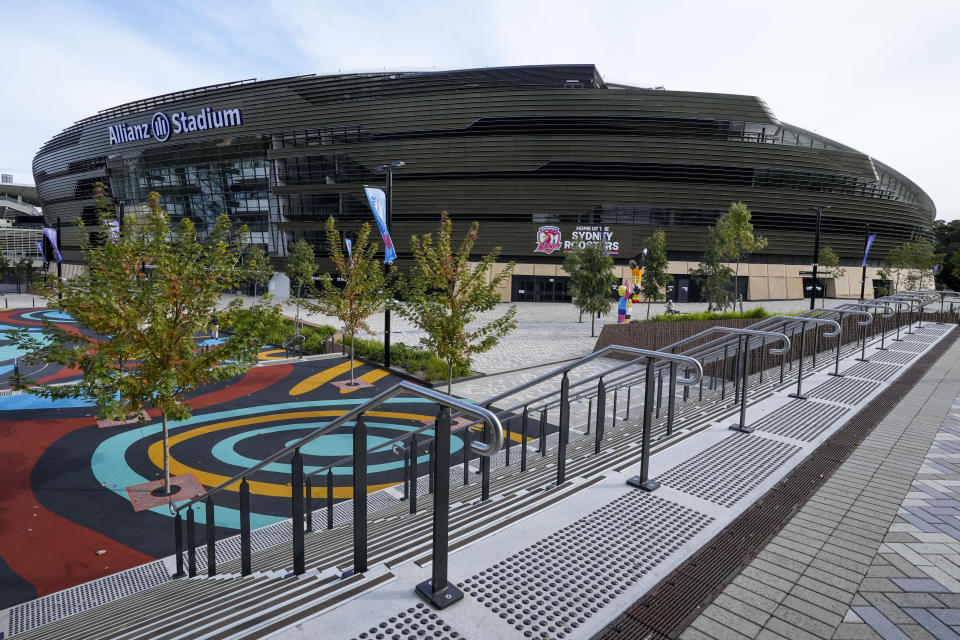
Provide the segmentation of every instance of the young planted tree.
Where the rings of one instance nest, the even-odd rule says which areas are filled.
[[[724,264],[721,257],[722,243],[717,226],[713,226],[708,229],[707,247],[699,266],[690,270],[690,274],[694,278],[701,290],[701,294],[708,301],[708,311],[722,310],[733,303],[733,295],[730,290],[730,284],[734,271]]]
[[[491,274],[493,265],[500,252],[499,246],[473,265],[469,264],[470,253],[478,237],[478,223],[474,222],[455,252],[452,247],[452,222],[443,211],[438,233],[411,237],[411,248],[415,263],[404,289],[404,303],[397,308],[398,313],[427,334],[420,342],[448,364],[448,393],[451,392],[454,365],[460,363],[468,365],[474,355],[489,350],[517,326],[516,308],[512,305],[499,317],[471,329],[466,328],[483,312],[493,309],[500,300],[497,290],[509,276],[515,265],[512,261],[500,272]]]
[[[835,282],[844,277],[846,273],[846,269],[839,266],[839,258],[835,252],[829,246],[825,246],[820,251],[818,258],[818,266],[823,269],[824,278],[832,278]],[[826,287],[824,286],[821,297],[822,301],[821,306],[825,307]]]
[[[562,266],[569,276],[573,287],[575,306],[583,313],[588,313],[591,318],[591,337],[595,337],[595,321],[597,314],[604,314],[609,312],[612,306],[611,286],[617,281],[612,273],[613,263],[612,257],[606,254],[598,244],[588,244],[582,249],[567,255]]]
[[[669,267],[669,262],[666,251],[666,240],[663,229],[659,229],[644,241],[644,246],[647,250],[646,261],[644,267],[641,285],[642,292],[647,301],[647,318],[649,318],[651,302],[665,299],[665,287],[671,282],[671,276],[668,271]]]
[[[351,385],[357,384],[354,378],[354,343],[356,334],[361,331],[374,333],[366,321],[369,316],[382,310],[391,298],[388,289],[382,265],[376,255],[379,248],[378,244],[369,242],[370,224],[363,223],[353,244],[351,256],[343,250],[343,241],[332,217],[326,221],[326,238],[330,258],[345,286],[341,289],[334,284],[330,274],[323,274],[316,301],[304,301],[303,306],[309,311],[335,317],[341,321],[344,338],[350,337]]]
[[[253,285],[254,289],[254,297],[257,297],[257,287],[267,285],[274,273],[272,265],[266,252],[260,244],[252,244],[247,249],[244,259],[244,268],[245,280]]]
[[[754,233],[750,212],[744,203],[738,201],[731,204],[727,213],[720,217],[715,227],[717,235],[717,251],[719,259],[723,261],[732,261],[736,263],[734,286],[734,300],[740,299],[739,284],[739,265],[744,257],[767,246],[767,239]]]
[[[296,307],[295,331],[300,331],[300,310],[303,299],[303,294],[312,291],[314,284],[314,276],[316,272],[316,264],[315,257],[312,247],[302,238],[294,244],[289,258],[285,268],[285,273],[289,278],[292,289],[296,291],[294,298]]]
[[[111,419],[142,418],[147,409],[159,410],[162,421],[164,495],[171,495],[168,420],[184,420],[192,414],[187,395],[201,385],[231,378],[244,372],[256,361],[257,343],[244,334],[231,334],[223,343],[200,350],[193,336],[204,329],[218,307],[221,293],[236,286],[239,275],[236,245],[230,242],[232,227],[225,215],[220,217],[205,239],[200,238],[189,218],[173,226],[167,214],[160,209],[158,193],[149,194],[149,215],[139,223],[129,216],[121,230],[110,233],[107,224],[113,220],[113,208],[100,184],[95,192],[101,223],[97,242],[92,242],[81,220],[77,219],[87,271],[62,282],[49,275],[39,284],[51,307],[69,314],[81,325],[99,334],[95,337],[68,332],[47,321],[40,336],[20,330],[8,333],[16,344],[30,353],[24,359],[35,363],[48,362],[81,370],[84,376],[76,385],[38,386],[21,377],[16,387],[29,393],[52,399],[79,398],[92,402],[101,417]],[[251,313],[277,313],[272,305],[256,306]],[[240,300],[234,300],[223,315],[237,312]]]
[[[934,279],[932,270],[935,264],[943,258],[936,253],[935,245],[925,237],[913,243],[906,243],[907,251],[907,270],[906,281],[909,289],[925,289],[933,286]]]

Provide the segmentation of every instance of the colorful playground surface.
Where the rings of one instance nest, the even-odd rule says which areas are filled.
[[[146,421],[128,424],[98,423],[93,407],[80,400],[51,401],[26,394],[0,395],[0,609],[174,553],[170,499],[153,496],[150,491],[161,482],[163,462],[159,412],[150,411]],[[266,353],[260,364],[236,379],[197,390],[189,400],[195,414],[188,420],[170,423],[171,473],[180,489],[175,498],[180,502],[220,483],[400,380],[397,376],[359,361],[354,362],[361,385],[349,387],[350,362],[343,357],[309,360],[277,360],[283,353]],[[436,407],[426,400],[402,395],[366,415],[369,449],[434,420]],[[285,460],[268,465],[251,484],[252,527],[261,527],[290,517],[289,463]],[[338,461],[352,452],[352,422],[314,441],[302,449],[307,473]],[[369,455],[370,492],[402,482],[403,456],[389,447]],[[83,331],[70,318],[46,309],[0,310],[2,328],[24,327],[38,330],[44,317],[72,331]],[[219,496],[215,513],[217,538],[234,535],[240,530],[237,487]],[[49,364],[20,370],[41,382],[68,382],[80,373]],[[13,368],[13,359],[22,355],[7,341],[0,341],[0,389]],[[334,499],[351,498],[350,467],[334,467]],[[317,508],[327,496],[326,482],[316,478],[312,494]],[[463,442],[454,435],[452,447],[453,461],[462,456]],[[429,459],[424,449],[417,462],[425,469]],[[205,511],[196,510],[197,522],[202,526]]]

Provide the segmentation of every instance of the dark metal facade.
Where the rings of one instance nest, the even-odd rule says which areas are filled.
[[[555,225],[566,243],[577,233],[606,228],[612,251],[628,258],[655,228],[665,228],[672,259],[698,259],[707,227],[737,199],[752,209],[756,228],[771,240],[754,262],[808,262],[812,251],[813,206],[832,206],[823,218],[823,243],[851,261],[862,255],[864,223],[878,236],[874,257],[905,241],[929,233],[936,211],[930,198],[910,180],[861,152],[778,120],[761,99],[749,96],[656,90],[606,84],[592,64],[414,73],[383,73],[296,77],[258,82],[246,81],[169,94],[112,108],[75,124],[46,143],[34,159],[34,174],[47,221],[85,216],[93,223],[92,184],[104,180],[126,212],[136,212],[150,191],[158,191],[173,217],[189,216],[202,228],[223,212],[249,226],[256,241],[281,260],[295,240],[304,236],[323,255],[323,220],[332,215],[348,228],[371,219],[361,186],[383,184],[374,166],[398,159],[407,164],[395,172],[393,235],[402,260],[407,255],[410,234],[433,231],[441,211],[448,211],[458,226],[480,221],[479,252],[501,245],[504,257],[522,262],[559,262],[564,251],[536,252],[538,229]],[[171,134],[162,124],[208,112],[208,128]],[[75,236],[65,232],[66,257],[77,258]],[[242,113],[242,123],[222,126],[231,109]],[[219,112],[221,126],[212,127]]]

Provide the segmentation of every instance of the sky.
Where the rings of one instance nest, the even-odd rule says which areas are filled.
[[[0,0],[0,29],[5,59],[0,64],[0,171],[14,174],[15,183],[32,183],[31,158],[46,140],[76,121],[108,107],[169,92],[241,79],[376,70],[427,70],[539,64],[593,63],[606,81],[678,90],[760,95],[780,120],[814,131],[873,156],[911,178],[936,202],[938,220],[960,219],[960,184],[955,167],[960,141],[960,0],[844,0],[820,1],[625,0],[621,1],[513,0],[360,1],[344,0],[84,1]]]

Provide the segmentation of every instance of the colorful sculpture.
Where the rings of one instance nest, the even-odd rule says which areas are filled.
[[[629,320],[628,309],[628,305],[629,299],[627,293],[628,289],[626,285],[620,285],[618,288],[618,292],[620,296],[618,307],[618,323],[624,323]]]
[[[634,303],[640,304],[641,289],[643,270],[648,249],[644,249],[639,255],[629,261],[629,266],[631,270],[632,281],[630,289],[630,295],[627,314],[628,319]]]

